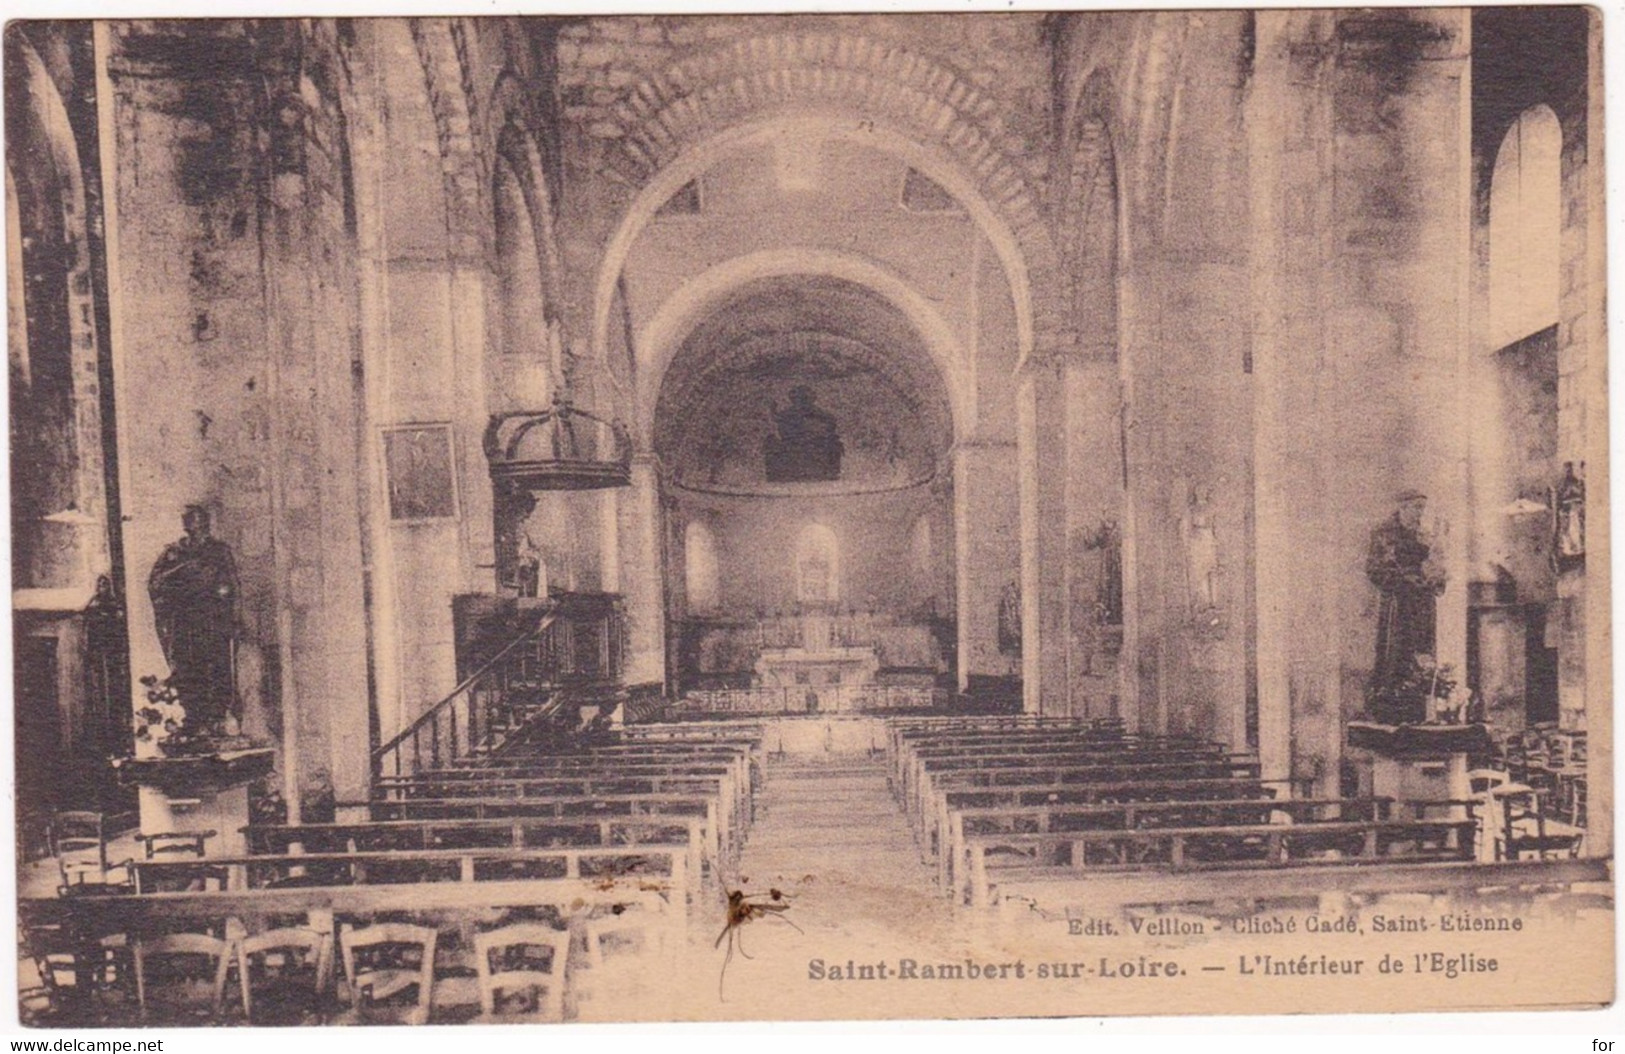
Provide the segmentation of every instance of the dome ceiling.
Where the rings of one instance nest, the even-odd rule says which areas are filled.
[[[665,374],[657,409],[655,443],[675,482],[687,486],[745,490],[804,486],[772,479],[763,453],[796,419],[783,417],[797,400],[812,400],[804,411],[834,430],[842,453],[838,475],[818,478],[826,486],[868,489],[912,483],[931,477],[952,436],[946,391],[926,348],[903,316],[884,299],[856,284],[826,278],[792,277],[754,283],[706,318],[685,341]]]

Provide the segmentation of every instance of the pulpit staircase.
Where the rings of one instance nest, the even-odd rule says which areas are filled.
[[[476,661],[475,668],[444,697],[371,754],[375,776],[402,776],[498,756],[522,743],[529,744],[577,727],[584,708],[612,709],[626,693],[621,683],[624,623],[617,597],[595,596],[564,597],[529,614],[526,624],[513,628],[511,638]]]

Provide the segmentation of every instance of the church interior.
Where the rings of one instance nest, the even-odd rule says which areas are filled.
[[[776,974],[843,945],[997,943],[1009,912],[1225,910],[1276,903],[1451,903],[1512,889],[1533,912],[1612,912],[1612,775],[1600,21],[1578,7],[917,15],[312,18],[9,23],[4,44],[16,815],[22,1020],[38,1024],[416,1022],[770,1015]]]

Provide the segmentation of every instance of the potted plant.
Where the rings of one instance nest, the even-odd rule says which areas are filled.
[[[136,708],[134,734],[136,757],[165,757],[184,742],[186,711],[180,700],[178,691],[168,679],[161,680],[152,674],[140,677],[140,683],[144,686],[147,700],[146,704]]]
[[[1457,687],[1454,670],[1450,664],[1440,664],[1433,655],[1420,654],[1398,669],[1397,674],[1385,683],[1374,683],[1366,690],[1366,710],[1376,722],[1389,725],[1418,724],[1427,722],[1435,707],[1434,700],[1450,700]]]

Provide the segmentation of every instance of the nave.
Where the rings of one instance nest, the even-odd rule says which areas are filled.
[[[544,752],[522,734],[491,755],[381,780],[371,801],[341,804],[344,822],[247,825],[241,855],[192,856],[193,843],[147,839],[137,859],[114,860],[132,842],[114,841],[38,863],[24,878],[24,1013],[37,1023],[285,1024],[583,1020],[772,1015],[786,988],[868,964],[955,964],[1032,951],[1066,935],[1070,918],[1244,917],[1292,905],[1481,904],[1488,888],[1540,914],[1607,911],[1606,866],[1520,834],[1494,843],[1503,801],[1490,793],[1463,800],[1310,797],[1293,781],[1261,779],[1256,758],[1197,738],[1132,735],[1112,722],[943,713],[665,722],[601,731]],[[758,911],[728,911],[732,893]]]

